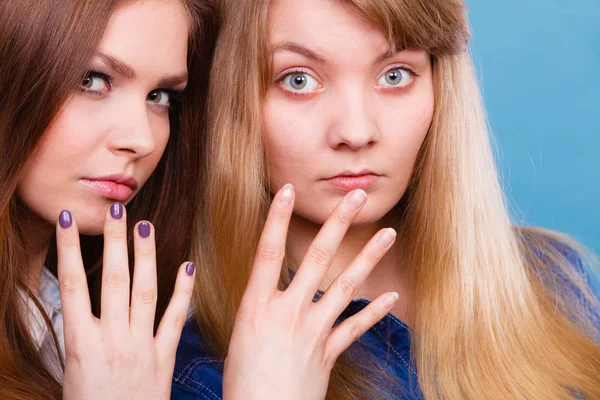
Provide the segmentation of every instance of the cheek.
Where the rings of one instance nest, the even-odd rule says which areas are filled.
[[[412,98],[410,103],[398,104],[394,107],[395,112],[382,112],[380,118],[381,124],[380,129],[382,130],[384,139],[383,148],[388,155],[388,160],[393,160],[394,164],[398,171],[402,171],[402,180],[405,181],[409,179],[413,169],[415,162],[424,140],[429,130],[433,116],[433,94],[429,91],[425,91],[419,96]]]
[[[317,159],[319,144],[318,133],[323,129],[318,126],[318,119],[314,117],[311,111],[300,107],[291,107],[284,102],[276,99],[268,99],[263,108],[264,141],[268,167],[273,191],[277,190],[286,183],[292,183],[296,185],[301,177],[301,172],[308,165],[313,165]]]

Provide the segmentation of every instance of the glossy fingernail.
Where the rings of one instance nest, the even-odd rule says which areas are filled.
[[[364,204],[367,198],[367,193],[360,189],[351,193],[347,200],[348,204],[352,207],[356,209],[357,209],[361,208]]]
[[[116,220],[120,220],[123,216],[123,206],[119,203],[114,203],[110,208],[110,213],[112,218]]]
[[[397,234],[395,230],[391,228],[388,228],[382,232],[377,239],[377,243],[383,248],[386,248],[391,245],[394,241],[397,235]]]
[[[141,222],[138,226],[138,231],[139,235],[143,238],[146,238],[150,236],[151,230],[150,225],[149,223],[144,221],[145,222]]]
[[[384,308],[392,308],[398,300],[399,298],[399,294],[395,292],[391,293],[390,293],[384,297],[382,304]]]
[[[282,188],[281,195],[281,202],[285,204],[287,204],[291,203],[294,193],[294,189],[293,185],[289,184],[287,184]]]
[[[186,272],[188,276],[192,276],[194,274],[195,268],[196,267],[194,262],[189,262],[186,267]]]
[[[71,213],[67,210],[62,210],[59,216],[59,225],[64,229],[71,227],[72,223],[72,217]]]

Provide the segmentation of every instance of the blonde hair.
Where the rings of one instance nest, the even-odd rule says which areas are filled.
[[[398,207],[398,230],[407,259],[411,303],[412,345],[421,389],[427,399],[570,399],[578,394],[590,399],[600,398],[600,355],[598,317],[592,310],[600,307],[582,271],[591,270],[592,263],[584,264],[583,249],[555,233],[512,226],[498,178],[481,98],[472,62],[466,47],[469,34],[464,1],[460,0],[344,0],[380,28],[394,46],[423,48],[431,54],[434,72],[435,108],[432,124],[421,150],[410,186]],[[203,192],[197,223],[194,254],[200,265],[195,296],[197,318],[201,333],[214,353],[224,358],[238,305],[246,284],[270,201],[262,135],[261,105],[270,80],[270,58],[266,31],[268,0],[225,0],[223,25],[215,54],[209,98],[209,132],[205,143],[206,175],[202,177]],[[374,398],[385,397],[374,377],[347,357],[337,362],[330,380],[328,399]],[[290,283],[287,274],[282,274],[280,288]],[[237,75],[244,80],[239,85],[231,79]]]

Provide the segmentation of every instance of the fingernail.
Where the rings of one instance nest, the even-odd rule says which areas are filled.
[[[60,226],[64,229],[71,227],[72,223],[72,218],[71,213],[67,210],[62,210],[59,216],[59,222]]]
[[[110,211],[110,213],[113,219],[118,220],[120,220],[123,216],[123,206],[119,203],[115,203],[111,206]]]
[[[294,189],[293,185],[289,184],[286,184],[283,188],[281,194],[281,202],[285,204],[287,204],[291,203],[294,193]]]
[[[377,242],[382,248],[386,248],[392,244],[395,239],[397,235],[396,231],[392,228],[388,228],[380,234],[377,240]]]
[[[195,268],[196,267],[194,262],[189,262],[186,267],[186,272],[188,276],[192,276],[194,274]]]
[[[356,209],[357,209],[361,208],[364,204],[367,198],[367,193],[360,189],[353,192],[352,192],[347,201],[349,205]]]
[[[386,308],[392,308],[398,300],[399,298],[399,294],[395,292],[388,294],[383,300],[383,307]]]
[[[142,238],[146,238],[150,236],[151,230],[150,225],[149,223],[144,221],[145,222],[141,222],[138,226],[138,230],[139,234]]]

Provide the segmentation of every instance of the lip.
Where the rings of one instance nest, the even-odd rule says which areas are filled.
[[[324,181],[336,188],[348,191],[359,189],[366,190],[375,185],[381,176],[369,170],[363,170],[359,171],[345,171],[337,175],[325,179]]]
[[[86,177],[79,180],[86,185],[93,188],[106,198],[118,201],[126,201],[131,197],[139,185],[135,178],[126,176],[121,174],[98,177]]]

